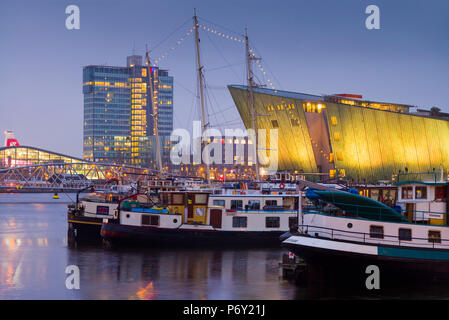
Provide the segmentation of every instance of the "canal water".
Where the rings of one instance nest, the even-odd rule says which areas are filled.
[[[341,286],[333,287],[318,285],[299,286],[290,281],[282,279],[278,264],[281,260],[283,249],[243,249],[239,250],[205,249],[178,249],[170,247],[162,247],[155,249],[130,248],[108,249],[98,246],[71,248],[67,246],[67,204],[75,199],[75,194],[60,194],[60,199],[56,200],[52,199],[52,194],[0,194],[0,299],[223,299],[236,300],[251,299],[288,300],[292,299],[363,298],[449,298],[449,290],[447,285],[442,288],[425,287],[414,290],[402,288],[387,292],[380,290],[373,292],[365,289],[352,291]],[[70,265],[76,265],[80,271],[80,288],[76,290],[66,289],[66,267]]]

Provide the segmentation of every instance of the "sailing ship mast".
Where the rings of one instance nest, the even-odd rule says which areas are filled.
[[[195,40],[197,57],[198,75],[199,81],[200,101],[201,105],[203,134],[205,133],[207,127],[205,109],[204,101],[203,84],[203,75],[202,71],[203,67],[202,68],[200,57],[199,42],[200,42],[199,38],[199,34],[198,30],[199,26],[196,14],[196,9],[194,9],[194,14],[193,18],[195,34]],[[209,159],[209,155],[207,155],[206,168],[206,173],[207,183],[211,182],[210,181],[209,164],[208,165]]]
[[[154,85],[155,85],[150,65],[150,61],[149,57],[148,48],[146,48],[146,63],[150,88],[150,92],[152,105],[153,125],[155,136],[156,149],[157,157],[157,167],[160,174],[163,174],[163,169],[159,138],[158,125],[158,102],[155,95]]]
[[[252,66],[251,61],[259,59],[260,58],[253,57],[250,52],[249,47],[249,42],[247,33],[247,29],[245,27],[245,37],[247,68],[247,79],[249,91],[249,100],[251,107],[252,124],[252,128],[254,131],[254,140],[253,144],[255,151],[255,159],[256,181],[260,181],[259,165],[258,158],[258,154],[257,141],[258,143],[257,135],[257,131],[255,121],[256,114],[255,113],[254,99],[253,88],[254,84],[253,79]]]

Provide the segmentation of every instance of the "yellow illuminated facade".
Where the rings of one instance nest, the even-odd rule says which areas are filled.
[[[340,97],[336,103],[334,97],[318,96],[275,90],[256,88],[254,94],[256,113],[256,129],[278,129],[279,141],[278,151],[279,163],[279,170],[298,171],[308,173],[327,173],[331,179],[338,178],[352,179],[356,181],[377,182],[381,180],[391,180],[393,176],[401,171],[422,172],[442,169],[446,172],[449,167],[449,147],[443,141],[449,141],[449,121],[441,118],[427,117],[410,113],[409,106],[358,100],[352,104],[346,101],[356,101]],[[246,87],[232,85],[229,89],[246,128],[252,128],[250,109],[248,105],[248,91]]]

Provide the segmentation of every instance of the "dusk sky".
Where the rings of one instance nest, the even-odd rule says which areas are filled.
[[[82,66],[97,64],[125,66],[127,56],[134,53],[144,55],[145,44],[149,44],[151,58],[155,59],[161,56],[192,28],[193,7],[197,9],[200,22],[228,35],[237,36],[232,30],[241,34],[247,26],[251,43],[261,58],[264,69],[270,71],[265,79],[254,64],[260,82],[267,84],[269,78],[277,89],[315,94],[350,93],[362,94],[366,99],[409,104],[425,108],[436,106],[449,113],[449,1],[341,0],[314,1],[218,0],[191,1],[187,0],[143,1],[47,0],[33,1],[1,0],[0,6],[0,131],[12,130],[20,143],[78,157],[82,156],[83,115]],[[242,84],[245,80],[244,47],[241,43],[221,38],[200,30],[202,62],[204,66],[209,98],[208,111],[212,126],[227,127],[243,126],[226,86],[230,84]],[[157,65],[167,70],[174,78],[174,127],[191,128],[192,120],[201,118],[195,97],[196,85],[194,40],[193,33]],[[372,3],[380,8],[380,30],[368,30],[365,26],[365,8]],[[65,24],[66,17],[65,8],[72,3],[80,8],[80,30],[67,30]]]

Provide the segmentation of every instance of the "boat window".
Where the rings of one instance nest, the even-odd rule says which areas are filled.
[[[370,198],[375,200],[378,201],[380,200],[379,189],[371,189],[370,192]]]
[[[155,215],[142,215],[141,218],[141,224],[144,225],[159,225],[159,216]]]
[[[207,194],[195,194],[195,204],[207,204]]]
[[[174,193],[176,194],[172,194],[172,203],[175,205],[180,205],[184,204],[184,195],[182,194],[178,194]]]
[[[247,226],[247,217],[233,217],[232,221],[234,229],[235,228],[246,228]]]
[[[169,194],[165,193],[162,193],[162,198],[161,196],[162,204],[164,205],[168,205],[169,203]]]
[[[383,239],[384,237],[384,233],[383,226],[379,226],[371,225],[370,228],[370,238],[374,238]]]
[[[213,204],[214,206],[218,206],[225,207],[225,200],[213,200]]]
[[[399,228],[399,240],[411,241],[412,239],[412,233],[411,229],[403,228]]]
[[[248,205],[248,209],[251,210],[260,210],[260,201],[258,200],[249,200]]]
[[[265,202],[266,206],[277,206],[277,200],[266,200]]]
[[[436,189],[436,199],[446,199],[447,197],[447,191],[446,186],[437,186]]]
[[[432,230],[428,232],[428,241],[432,243],[441,243],[441,232],[439,231],[432,231]]]
[[[109,213],[109,207],[107,206],[97,206],[96,214],[99,215],[108,215]]]
[[[278,217],[266,217],[266,228],[279,228],[280,226],[280,218]]]
[[[402,187],[402,199],[413,199],[413,187],[411,186],[405,186],[407,187]]]
[[[231,200],[231,208],[232,210],[236,210],[243,209],[243,201],[241,200]]]
[[[383,201],[381,202],[388,203],[395,203],[396,199],[396,191],[394,190],[387,189],[383,189],[382,191],[382,195]]]
[[[423,186],[415,187],[415,199],[427,199],[427,187]]]
[[[298,218],[296,217],[289,217],[289,227],[296,226],[298,225]]]

